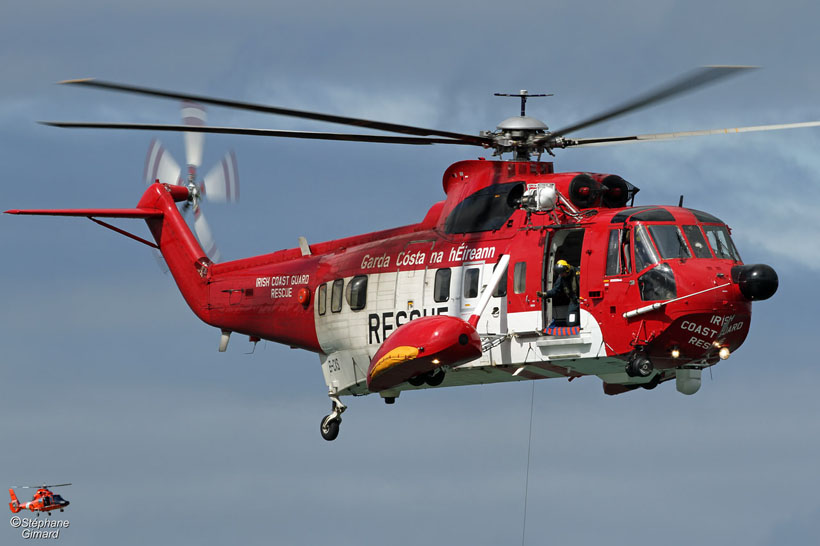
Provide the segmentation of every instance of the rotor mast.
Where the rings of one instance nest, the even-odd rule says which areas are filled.
[[[545,145],[549,137],[548,126],[542,121],[526,115],[526,107],[527,99],[533,97],[544,97],[553,96],[553,94],[531,94],[526,90],[520,90],[518,94],[502,93],[495,93],[494,96],[505,97],[518,97],[520,101],[520,116],[507,118],[497,126],[497,131],[482,131],[481,136],[491,137],[494,141],[495,155],[499,156],[506,152],[514,152],[514,161],[529,161],[532,153],[536,153],[540,156],[544,151],[551,154],[549,147]]]

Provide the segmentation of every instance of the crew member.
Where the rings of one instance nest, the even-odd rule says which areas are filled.
[[[580,322],[579,289],[579,272],[565,260],[559,260],[554,269],[558,275],[557,279],[550,290],[546,292],[538,292],[537,295],[546,299],[550,299],[562,293],[568,300],[568,308],[566,322],[565,326],[578,326]],[[563,326],[559,321],[555,321],[555,326]]]

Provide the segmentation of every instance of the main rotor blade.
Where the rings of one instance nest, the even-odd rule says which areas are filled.
[[[64,483],[66,484],[61,484],[45,485],[47,484],[32,486],[15,486],[11,487],[14,489],[31,488],[38,488],[36,489],[45,488],[50,488],[54,487],[69,486],[73,484],[69,483]]]
[[[478,136],[437,130],[405,125],[320,113],[218,98],[148,88],[93,79],[87,79],[67,80],[59,83],[94,87],[109,90],[166,98],[191,101],[206,104],[271,114],[301,118],[399,133],[421,136],[438,136],[461,140],[477,145],[484,145],[489,140]]]
[[[212,133],[310,139],[367,142],[408,144],[417,145],[442,144],[475,145],[481,146],[491,145],[492,141],[488,139],[483,139],[479,142],[448,138],[442,138],[355,134],[281,130],[209,126],[196,126],[165,124],[104,123],[88,122],[61,122],[41,121],[40,123],[46,125],[65,128],[125,129],[136,130]]]
[[[687,131],[668,133],[659,133],[625,136],[594,138],[568,139],[564,140],[564,147],[578,147],[601,146],[633,142],[642,142],[668,140],[697,136],[732,134],[801,128],[814,127],[820,126],[820,121],[804,122],[783,124],[752,126],[718,129]]]
[[[645,107],[663,101],[726,77],[737,74],[743,71],[756,68],[748,66],[707,66],[695,70],[654,91],[648,93],[612,109],[577,123],[552,132],[552,136],[562,136]]]

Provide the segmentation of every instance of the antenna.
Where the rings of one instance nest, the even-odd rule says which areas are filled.
[[[520,90],[518,94],[498,93],[494,93],[494,96],[509,97],[519,97],[521,101],[521,117],[525,117],[526,103],[527,99],[531,97],[542,97],[553,96],[553,94],[529,94],[527,90]]]

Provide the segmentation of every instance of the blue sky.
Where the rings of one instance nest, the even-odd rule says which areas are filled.
[[[319,421],[329,408],[318,360],[311,354],[260,342],[255,351],[239,336],[219,355],[217,331],[197,321],[146,248],[84,220],[0,217],[3,299],[0,315],[0,484],[74,482],[63,493],[72,502],[61,544],[241,544],[514,543],[521,542],[531,383],[407,393],[390,407],[374,397],[352,399],[338,441],[328,444],[318,436]],[[315,2],[298,6],[275,2],[53,2],[6,0],[0,7],[0,152],[0,208],[133,206],[141,196],[143,162],[152,134],[61,130],[35,124],[44,119],[177,123],[177,103],[53,85],[60,79],[90,77],[470,133],[491,128],[518,110],[515,101],[493,97],[492,92],[550,92],[556,96],[529,102],[529,112],[555,128],[596,113],[700,65],[759,64],[762,69],[578,134],[601,136],[820,120],[818,7],[812,2],[570,2]],[[820,239],[816,200],[820,186],[820,130],[803,130],[565,151],[556,158],[556,169],[618,173],[641,188],[637,204],[684,202],[729,222],[745,262],[772,264],[780,274],[781,288],[772,300],[755,304],[751,334],[744,346],[705,377],[701,392],[685,398],[670,386],[608,398],[595,378],[537,382],[525,544],[807,544],[820,538],[819,399],[815,348]],[[473,149],[207,137],[205,169],[233,147],[238,158],[243,200],[236,207],[206,206],[208,219],[227,260],[294,246],[299,235],[317,241],[419,221],[441,194],[441,174],[450,163],[477,155]],[[338,127],[211,108],[212,124],[335,131]],[[161,137],[176,158],[183,158],[182,136]],[[19,532],[2,523],[2,543],[20,542]]]

